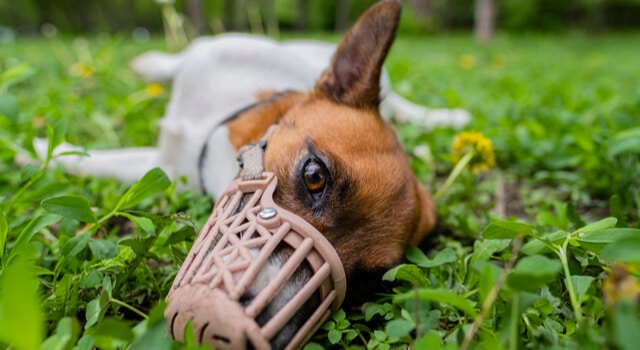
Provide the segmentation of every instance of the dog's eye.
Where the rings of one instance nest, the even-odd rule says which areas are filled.
[[[325,187],[327,180],[327,170],[318,160],[312,159],[305,164],[303,172],[303,179],[306,187],[309,192],[313,195],[317,195],[321,194]]]

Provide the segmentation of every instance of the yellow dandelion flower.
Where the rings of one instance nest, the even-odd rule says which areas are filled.
[[[442,187],[432,196],[436,200],[440,199],[460,174],[467,167],[476,174],[489,171],[491,167],[495,165],[495,157],[492,142],[482,134],[477,132],[462,132],[455,136],[452,146],[452,159],[455,164],[454,168]]]
[[[89,64],[82,62],[76,62],[71,66],[70,71],[72,75],[83,78],[87,78],[93,75],[93,69]]]
[[[477,62],[476,61],[476,57],[470,54],[464,54],[459,57],[458,62],[459,66],[464,69],[471,69],[475,67]]]
[[[506,65],[507,61],[505,56],[501,54],[497,54],[492,57],[490,62],[491,66],[496,68],[500,68]]]
[[[607,278],[605,278],[602,285],[603,297],[607,306],[612,307],[618,304],[623,300],[627,299],[636,302],[640,301],[640,285],[638,279],[631,274],[634,267],[620,264],[616,264],[611,267],[611,270]]]
[[[472,154],[468,162],[468,166],[470,170],[477,174],[489,171],[495,164],[495,157],[492,142],[482,134],[477,132],[464,132],[455,136],[452,146],[452,159],[454,163],[459,163],[465,155]]]
[[[152,83],[148,85],[147,85],[145,89],[148,95],[152,96],[153,97],[157,96],[163,93],[164,91],[164,87],[160,84],[156,83]]]

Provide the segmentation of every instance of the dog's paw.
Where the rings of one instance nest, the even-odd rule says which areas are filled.
[[[146,82],[171,83],[176,74],[181,62],[181,56],[177,54],[172,54],[155,51],[149,51],[134,58],[129,65],[130,69],[142,77]]]
[[[391,92],[385,98],[380,106],[382,114],[387,117],[391,116],[396,120],[400,122],[406,122],[421,126],[430,129],[437,127],[449,126],[456,128],[461,128],[470,122],[471,118],[471,114],[467,111],[463,109],[434,109],[425,107],[411,102],[400,96],[395,93]]]
[[[21,153],[17,154],[14,159],[17,165],[24,166],[28,164],[37,165],[44,161],[47,157],[49,146],[49,140],[42,138],[33,138],[33,148],[36,155],[35,159],[31,154]],[[62,143],[53,150],[52,156],[55,157],[70,153],[77,154],[81,154],[85,152],[83,148],[72,145],[68,143]],[[50,164],[53,165],[59,161],[54,159]]]
[[[456,128],[461,128],[469,123],[472,117],[470,113],[463,109],[428,109],[423,120],[423,125],[429,128],[444,126],[448,126]]]

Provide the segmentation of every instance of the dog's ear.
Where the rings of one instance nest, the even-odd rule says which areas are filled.
[[[361,16],[346,34],[340,43],[332,59],[331,66],[322,74],[315,88],[336,102],[359,108],[377,108],[379,103],[381,69],[390,47],[395,37],[396,30],[400,19],[401,3],[397,0],[385,0],[373,6]]]

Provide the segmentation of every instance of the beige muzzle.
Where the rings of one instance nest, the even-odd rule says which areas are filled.
[[[216,204],[208,221],[199,234],[192,248],[177,275],[168,296],[168,306],[165,313],[169,323],[170,333],[175,340],[184,341],[185,326],[191,322],[196,341],[211,345],[217,349],[242,349],[246,348],[269,349],[272,340],[311,298],[320,302],[317,307],[287,343],[286,348],[300,348],[330,315],[340,307],[346,292],[345,272],[336,251],[322,234],[302,218],[278,206],[272,198],[277,185],[277,178],[273,173],[261,172],[259,176],[245,177],[236,179]],[[312,275],[278,311],[261,326],[255,319],[281,291],[283,287],[302,264],[310,268]],[[287,251],[286,258],[281,267],[262,289],[249,300],[240,300],[254,283],[272,254],[282,251]]]

